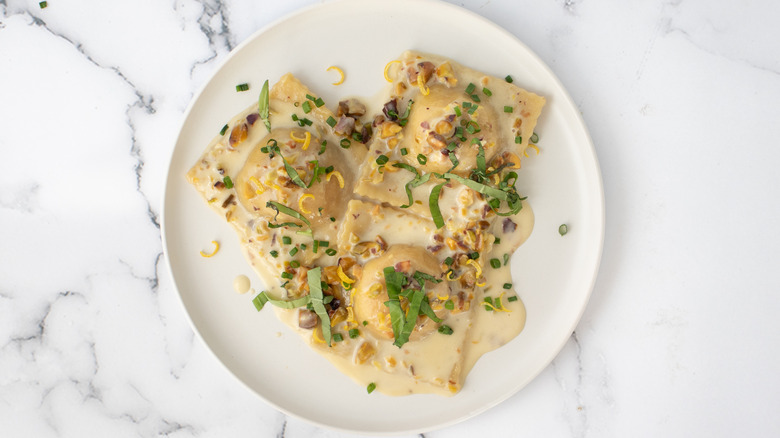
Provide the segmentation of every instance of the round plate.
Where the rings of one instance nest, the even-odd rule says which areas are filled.
[[[513,395],[551,363],[572,333],[589,298],[598,268],[604,235],[604,203],[602,182],[593,146],[579,112],[558,80],[541,60],[513,36],[480,16],[446,3],[411,0],[345,0],[317,5],[303,10],[264,28],[234,50],[190,105],[172,155],[165,193],[162,226],[164,248],[176,288],[196,332],[227,369],[252,390],[283,412],[326,427],[361,433],[416,433],[452,424],[480,413]],[[273,82],[290,71],[331,104],[348,95],[372,97],[385,87],[383,67],[408,49],[438,54],[500,78],[510,74],[518,85],[548,98],[538,125],[540,155],[526,159],[517,184],[520,192],[528,195],[537,220],[531,237],[515,254],[511,263],[515,286],[527,309],[527,323],[523,332],[509,344],[482,357],[467,378],[461,392],[451,398],[429,395],[393,397],[367,392],[307,346],[269,310],[257,313],[247,296],[232,292],[232,279],[239,274],[249,275],[256,290],[263,287],[241,254],[237,237],[224,220],[212,212],[184,176],[226,121],[256,100],[264,79]],[[198,252],[211,249],[210,240],[220,240],[223,249],[213,258],[202,258]],[[333,86],[338,73],[325,70],[334,64],[347,74],[343,85]],[[561,223],[568,223],[569,233],[563,237],[557,233]],[[247,82],[251,89],[237,94],[235,85]]]

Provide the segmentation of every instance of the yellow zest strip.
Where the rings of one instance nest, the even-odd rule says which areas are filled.
[[[449,271],[446,276],[447,280],[452,281],[456,281],[460,280],[463,276],[463,274],[455,278],[450,277],[453,273],[453,271]]]
[[[344,188],[345,183],[343,177],[339,171],[334,170],[326,175],[326,182],[330,181],[332,175],[336,176],[338,180],[340,188]]]
[[[262,194],[264,193],[266,189],[264,185],[254,176],[253,176],[249,179],[256,187],[256,194]]]
[[[320,333],[318,329],[314,328],[316,329],[313,330],[312,337],[315,342],[316,343],[320,344],[324,344],[326,342],[325,341]]]
[[[493,301],[495,302],[496,300],[500,303],[501,307],[501,309],[499,310],[506,312],[512,312],[511,310],[507,309],[502,301],[502,299],[506,292],[501,292],[501,294]]]
[[[442,296],[436,294],[437,299],[441,300],[442,301],[449,299],[449,294]]]
[[[300,138],[295,136],[294,132],[290,131],[290,138],[299,143],[303,143],[302,149],[307,150],[310,144],[311,140],[311,133],[307,131],[305,131],[305,136],[304,138]]]
[[[337,270],[337,273],[342,282],[347,284],[350,285],[356,282],[345,274],[340,265]]]
[[[423,76],[422,74],[418,74],[417,79],[417,84],[422,94],[425,96],[429,95],[430,91],[423,81]]]
[[[478,280],[481,277],[482,273],[482,269],[478,262],[472,259],[468,259],[466,263],[474,266],[476,271],[475,275]]]
[[[392,83],[393,81],[389,76],[389,70],[392,65],[396,63],[397,63],[401,64],[399,60],[394,60],[387,63],[384,69],[384,77],[386,81]]]
[[[529,143],[528,146],[529,147],[534,149],[536,153],[536,155],[539,155],[540,151],[538,146],[534,144]],[[526,148],[525,152],[524,150],[524,155],[527,157],[529,157],[529,155]]]
[[[303,203],[306,199],[310,198],[313,199],[316,197],[312,194],[308,193],[304,194],[299,197],[298,206],[301,213],[306,214],[311,214],[311,211],[307,210],[303,207]]]
[[[213,203],[217,201],[217,198],[215,197],[208,200],[209,205],[210,204]]]
[[[336,82],[332,83],[332,85],[339,85],[343,83],[345,79],[345,75],[344,73],[339,67],[335,66],[331,66],[327,68],[327,71],[336,70],[340,75],[340,80]]]
[[[478,304],[492,308],[494,312],[495,311],[501,311],[500,309],[495,307],[494,305],[484,301]]]
[[[213,241],[211,242],[215,247],[212,253],[208,254],[203,252],[204,251],[200,251],[200,254],[201,256],[209,258],[213,256],[217,253],[220,248],[220,244],[217,241]]]

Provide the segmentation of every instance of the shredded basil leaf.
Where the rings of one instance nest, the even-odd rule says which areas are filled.
[[[438,230],[444,226],[444,222],[438,203],[439,198],[442,187],[447,183],[445,182],[437,185],[433,188],[430,194],[429,201],[429,206],[432,217],[435,225]]]
[[[269,118],[269,82],[267,79],[264,83],[259,96],[258,105],[259,114],[261,119],[264,123],[270,134],[271,130],[271,124]]]
[[[278,300],[268,297],[267,292],[263,291],[255,297],[252,301],[258,311],[262,310],[265,304],[269,303],[277,307],[288,309],[293,309],[306,306],[310,301],[310,297],[306,296],[292,300]]]
[[[268,201],[265,207],[271,208],[277,211],[277,213],[283,213],[293,217],[300,220],[306,224],[307,226],[311,227],[311,223],[305,217],[295,210],[277,202],[273,201]]]
[[[307,273],[307,280],[310,292],[309,296],[312,304],[313,309],[320,319],[323,337],[327,342],[330,347],[331,345],[331,332],[330,319],[324,305],[321,281],[321,267],[316,267],[318,268],[310,269]]]

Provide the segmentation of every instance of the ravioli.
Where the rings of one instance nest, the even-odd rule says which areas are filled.
[[[264,103],[250,107],[232,119],[222,134],[214,139],[186,176],[208,203],[233,226],[239,236],[245,256],[264,282],[265,290],[252,299],[259,311],[268,302],[276,306],[277,314],[313,348],[356,381],[389,395],[424,393],[451,395],[459,391],[467,374],[481,355],[510,341],[524,328],[525,309],[514,291],[508,265],[509,256],[529,236],[534,222],[529,203],[516,190],[517,173],[545,99],[504,81],[435,55],[407,52],[389,66],[394,79],[385,91],[383,108],[370,112],[358,98],[342,100],[335,112],[291,74],[285,75],[270,89],[267,106],[270,129],[261,118]]]

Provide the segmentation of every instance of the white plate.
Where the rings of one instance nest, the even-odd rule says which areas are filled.
[[[235,50],[190,105],[172,155],[165,194],[162,225],[164,248],[175,285],[196,332],[226,368],[247,386],[279,410],[322,426],[362,433],[416,433],[450,425],[480,413],[513,395],[544,369],[558,353],[577,324],[590,295],[599,265],[604,233],[604,203],[602,182],[593,146],[576,106],[551,71],[521,41],[482,17],[446,3],[409,0],[384,1],[348,0],[316,5],[263,28]],[[221,127],[232,116],[254,102],[265,78],[272,82],[290,70],[330,104],[347,95],[374,96],[385,84],[382,67],[408,48],[438,54],[499,77],[511,74],[517,84],[548,98],[537,131],[540,135],[541,155],[525,160],[518,184],[519,191],[528,195],[537,220],[533,234],[512,259],[513,278],[528,313],[526,329],[511,343],[483,357],[468,376],[461,392],[452,398],[419,395],[397,398],[375,393],[369,395],[302,342],[299,337],[277,320],[273,311],[256,312],[247,295],[238,295],[231,289],[234,276],[248,274],[256,288],[262,287],[241,255],[235,234],[222,219],[210,210],[183,177]],[[218,256],[209,259],[199,256],[199,251],[211,249],[211,239],[223,243]],[[346,81],[339,87],[331,85],[337,75],[326,67],[337,64],[346,72]],[[568,223],[570,232],[563,238],[557,233],[560,223]],[[235,84],[249,82],[250,92],[236,93]]]

